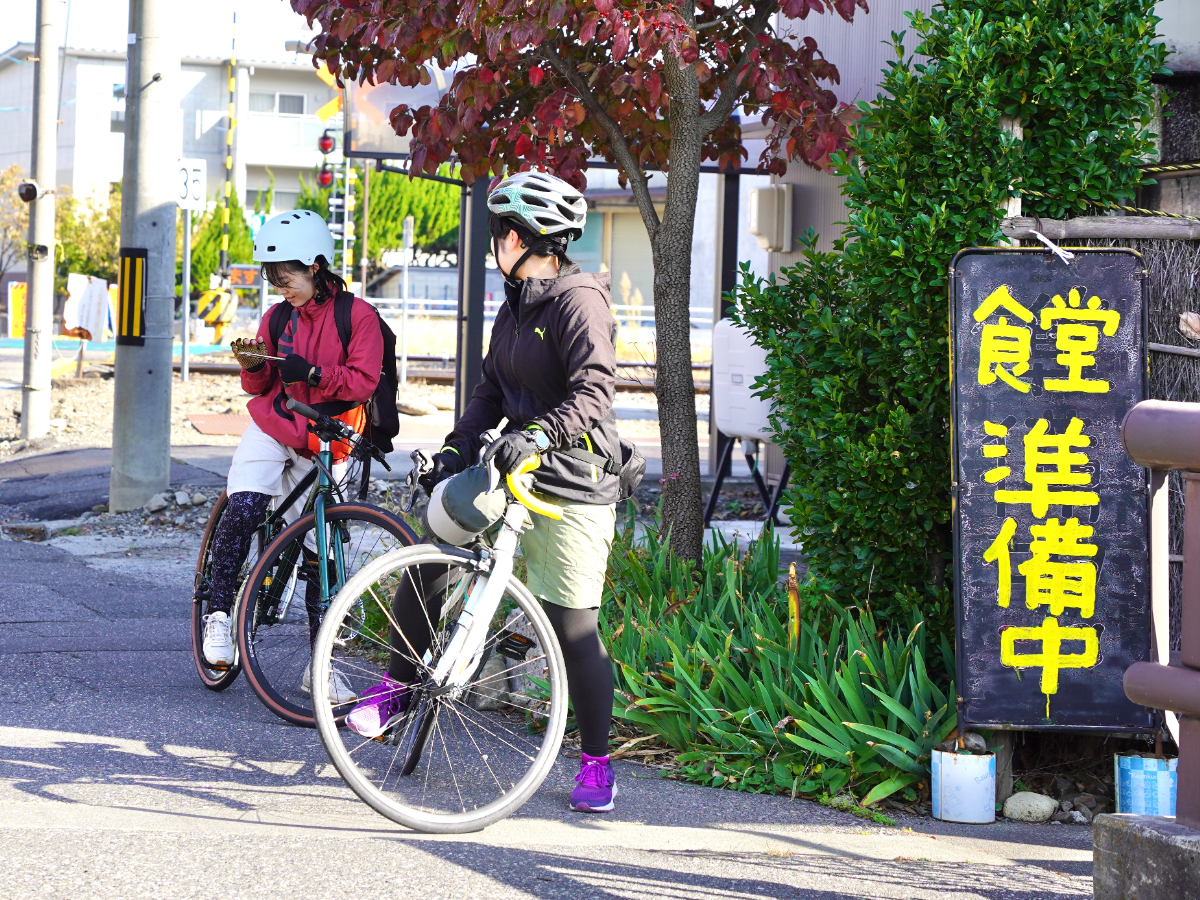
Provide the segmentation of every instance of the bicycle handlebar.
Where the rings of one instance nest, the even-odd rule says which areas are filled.
[[[385,454],[356,432],[348,425],[340,420],[322,413],[290,396],[285,405],[289,409],[308,419],[313,423],[310,427],[318,436],[328,440],[342,440],[367,451],[371,456],[382,464],[387,471],[392,470],[386,459]]]
[[[518,477],[532,471],[539,467],[541,463],[540,456],[535,453],[519,466],[517,471],[506,476],[506,482],[509,490],[516,499],[532,512],[539,514],[552,519],[559,520],[563,519],[563,510],[560,506],[537,499]]]

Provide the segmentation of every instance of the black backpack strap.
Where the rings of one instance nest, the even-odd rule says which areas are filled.
[[[348,357],[352,332],[352,319],[353,295],[346,291],[342,291],[337,294],[334,300],[334,314],[336,327],[344,352]]]
[[[597,467],[611,475],[621,475],[621,465],[612,459],[578,448],[571,448],[566,450],[559,450],[558,452]]]
[[[273,307],[269,315],[268,327],[272,342],[277,350],[279,341],[285,330],[290,317],[291,305],[284,300]]]

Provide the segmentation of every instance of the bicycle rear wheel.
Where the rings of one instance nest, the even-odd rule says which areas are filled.
[[[213,542],[217,526],[228,505],[228,496],[223,490],[215,502],[203,536],[194,577],[191,619],[191,634],[194,662],[201,681],[208,689],[221,692],[235,681],[241,669],[240,658],[236,657],[234,663],[227,668],[217,668],[210,666],[203,654],[204,617],[208,612],[208,603],[211,598],[211,570]],[[252,541],[249,554],[238,575],[235,598],[239,596],[247,578],[263,549],[264,542],[262,531],[258,530]]]
[[[237,646],[252,690],[271,711],[292,724],[313,727],[312,696],[320,696],[329,679],[318,681],[310,670],[311,646],[324,611],[320,596],[315,513],[309,512],[284,529],[263,553],[247,583],[245,598],[238,611]],[[418,537],[399,517],[377,507],[353,503],[332,505],[325,510],[328,581],[331,595],[370,562],[394,548],[416,545]],[[334,541],[340,549],[344,570],[339,580]]]
[[[359,693],[381,682],[388,669],[393,634],[398,652],[418,669],[406,707],[379,738],[363,738],[339,724],[339,715],[347,711],[323,703],[315,707],[318,732],[332,762],[350,788],[377,812],[402,825],[429,833],[458,833],[478,830],[514,812],[539,788],[556,760],[567,718],[567,685],[561,650],[542,607],[515,576],[510,576],[502,604],[489,624],[481,653],[472,662],[472,675],[462,689],[448,690],[435,685],[430,677],[439,664],[467,597],[479,576],[476,556],[449,548],[423,545],[390,553],[364,568],[336,597],[326,615],[313,652],[314,677],[321,678],[334,669]],[[427,622],[433,643],[426,654],[400,634],[391,604],[398,587],[433,612]]]

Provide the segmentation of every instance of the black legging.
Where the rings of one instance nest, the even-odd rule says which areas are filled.
[[[543,606],[563,650],[568,688],[580,734],[583,753],[593,756],[607,756],[614,695],[612,665],[598,633],[598,609],[572,609],[544,602]],[[417,677],[417,661],[429,648],[432,642],[431,622],[436,621],[441,609],[437,608],[444,597],[449,573],[433,566],[423,566],[420,576],[420,588],[407,578],[397,591],[393,603],[393,616],[401,634],[391,628],[391,646],[396,649],[390,654],[389,676],[402,683],[412,683]],[[424,605],[418,598],[418,593],[425,599]]]

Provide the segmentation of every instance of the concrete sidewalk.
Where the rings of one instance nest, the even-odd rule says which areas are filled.
[[[476,835],[438,837],[411,833],[379,817],[349,792],[328,764],[316,733],[287,726],[261,706],[241,678],[221,695],[204,690],[194,674],[187,634],[196,536],[183,533],[122,540],[86,535],[55,538],[41,545],[0,541],[0,846],[0,896],[5,898],[250,897],[260,900],[309,897],[512,898],[806,898],[977,898],[981,900],[1090,897],[1091,829],[999,824],[983,827],[952,826],[920,819],[902,820],[896,829],[874,825],[805,801],[721,791],[664,780],[645,767],[618,762],[621,793],[615,814],[584,818],[565,809],[576,761],[563,756],[541,791],[515,816]]]

